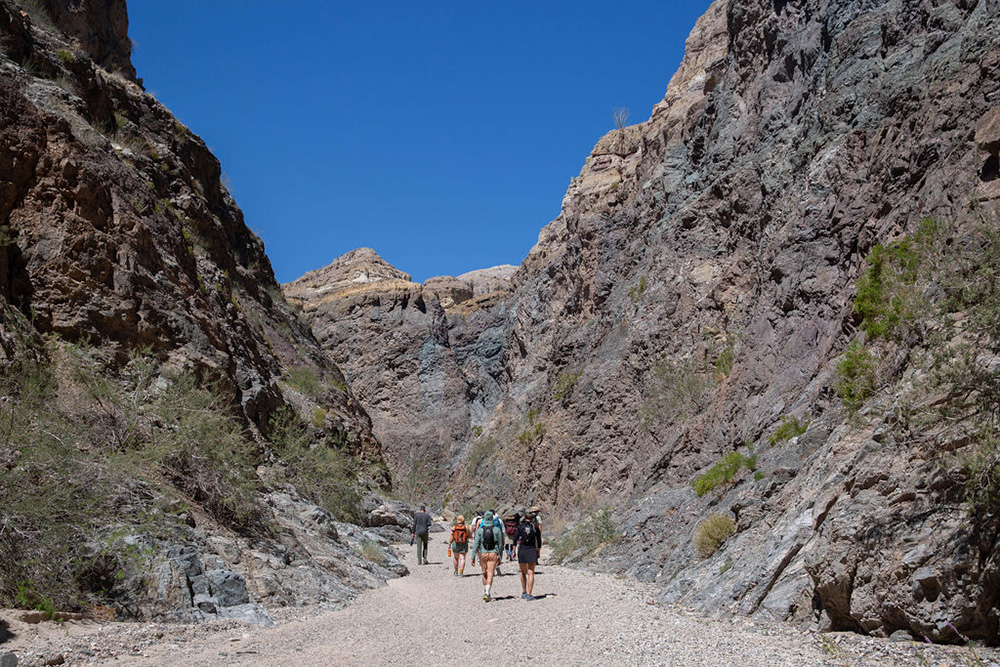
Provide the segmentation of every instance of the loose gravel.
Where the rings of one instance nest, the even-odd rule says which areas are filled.
[[[707,619],[680,608],[658,606],[653,588],[628,580],[555,566],[544,561],[538,566],[534,601],[522,601],[516,563],[504,563],[493,590],[493,602],[484,603],[478,569],[467,567],[464,578],[454,577],[444,555],[446,546],[439,541],[431,544],[431,565],[417,566],[412,548],[400,546],[412,574],[364,594],[343,611],[288,609],[276,613],[277,627],[266,628],[229,620],[189,626],[82,621],[29,625],[16,621],[16,611],[0,614],[15,636],[0,644],[0,654],[15,651],[22,665],[62,664],[211,665],[227,664],[296,665],[439,665],[484,660],[526,660],[545,665],[767,665],[1000,665],[1000,655],[994,649],[924,645],[912,642],[892,642],[842,633],[820,634],[784,624],[764,624],[745,618]]]

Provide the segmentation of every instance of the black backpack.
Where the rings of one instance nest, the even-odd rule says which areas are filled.
[[[482,546],[483,550],[490,551],[496,549],[496,542],[494,530],[494,526],[491,522],[489,526],[483,525],[483,531]]]
[[[533,522],[529,521],[522,521],[519,525],[518,531],[519,541],[520,544],[534,548],[536,545],[537,532]]]

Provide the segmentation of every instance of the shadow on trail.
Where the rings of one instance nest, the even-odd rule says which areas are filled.
[[[535,601],[545,599],[551,597],[556,597],[556,593],[544,593],[546,594],[534,595],[533,597]]]
[[[6,621],[0,620],[0,645],[14,638],[15,635],[9,630],[9,626]]]

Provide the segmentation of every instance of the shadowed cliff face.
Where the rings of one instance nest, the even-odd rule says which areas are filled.
[[[599,564],[663,583],[665,599],[717,613],[734,612],[806,620],[818,605],[826,625],[884,635],[900,629],[939,641],[958,641],[952,629],[996,641],[996,539],[973,533],[961,502],[961,466],[887,437],[876,407],[861,422],[849,422],[835,390],[834,363],[858,330],[851,302],[865,257],[875,244],[914,230],[923,217],[952,220],[971,210],[990,210],[996,203],[995,149],[985,117],[1000,104],[999,6],[986,0],[953,2],[830,0],[719,0],[698,23],[687,42],[687,56],[647,122],[611,132],[600,140],[566,194],[561,215],[542,230],[538,243],[514,276],[511,294],[481,310],[478,331],[502,332],[501,364],[461,363],[473,385],[491,378],[490,400],[468,417],[471,428],[462,444],[462,403],[454,410],[459,456],[448,459],[453,496],[499,497],[501,503],[537,502],[559,514],[599,504],[614,504],[626,540],[605,551]],[[760,479],[747,472],[714,494],[697,497],[688,481],[745,443],[757,450]],[[697,523],[710,511],[724,512],[736,520],[737,532],[714,557],[702,561],[691,544]],[[808,431],[782,447],[766,447],[783,416],[811,421]],[[961,448],[961,436],[944,433],[945,449]],[[388,377],[382,409],[393,410]],[[415,377],[403,368],[396,379],[402,386]],[[331,333],[342,327],[334,317],[324,325]]]
[[[154,375],[144,393],[135,389],[135,457],[150,456],[139,472],[115,488],[136,501],[109,526],[95,518],[89,535],[82,525],[70,527],[79,538],[65,548],[81,564],[103,550],[122,558],[118,575],[108,582],[81,581],[80,590],[90,585],[123,615],[187,621],[226,616],[255,617],[247,603],[340,605],[359,590],[406,571],[390,558],[374,567],[356,552],[363,541],[388,542],[355,526],[335,525],[334,516],[377,514],[372,525],[406,523],[384,507],[352,507],[356,487],[386,485],[388,478],[371,422],[303,320],[284,301],[261,242],[244,224],[242,213],[220,182],[221,166],[203,142],[133,80],[124,0],[50,0],[22,3],[0,0],[0,320],[0,363],[4,416],[18,419],[24,393],[7,380],[29,361],[53,376],[52,394],[64,402],[73,370],[65,359],[72,349],[107,394],[114,397],[139,361],[149,360]],[[185,446],[245,451],[247,458],[213,466],[214,451],[195,451],[188,466],[152,458],[155,437],[175,425],[149,413],[163,391],[184,385],[180,378],[196,378],[214,391],[213,417],[228,441],[194,435]],[[216,487],[222,507],[248,497],[250,508],[234,507],[232,515],[257,511],[256,535],[243,525],[221,525],[229,514],[206,511],[208,492],[192,477],[238,468],[249,492],[239,496],[221,484]],[[38,452],[41,480],[57,477],[44,441],[14,442],[8,427],[0,444],[0,488],[28,469]],[[103,472],[121,452],[106,452],[101,441],[92,448],[78,444],[71,460],[92,456],[86,470]],[[95,417],[72,414],[85,442],[104,423],[122,419],[117,408]],[[297,440],[280,441],[272,416],[288,407]],[[310,493],[288,482],[305,469],[319,470]],[[19,584],[0,567],[0,595],[8,602]],[[326,469],[341,476],[343,507],[335,505]],[[9,532],[0,543],[0,559],[18,552]],[[39,591],[63,604],[74,578],[68,574],[60,595]],[[38,414],[61,418],[61,404],[55,399]],[[72,567],[53,554],[50,572],[70,572]],[[52,513],[52,526],[60,528],[61,514]],[[5,505],[4,522],[17,513]]]

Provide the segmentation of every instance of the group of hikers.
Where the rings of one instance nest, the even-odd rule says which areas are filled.
[[[473,567],[478,556],[482,570],[483,601],[491,602],[494,576],[500,575],[500,566],[505,556],[510,563],[516,559],[520,567],[522,600],[534,600],[533,591],[535,569],[541,550],[542,540],[541,533],[540,508],[536,506],[528,510],[512,511],[506,514],[502,520],[495,510],[479,511],[468,525],[463,515],[457,516],[451,528],[449,539],[449,554],[453,559],[453,576],[463,576],[467,554]],[[426,564],[429,533],[433,520],[427,512],[424,505],[414,518],[411,540],[416,542],[418,565]]]

